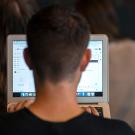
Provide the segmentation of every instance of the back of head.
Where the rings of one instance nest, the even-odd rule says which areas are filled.
[[[26,33],[26,28],[28,20],[29,20],[34,13],[38,10],[38,6],[35,0],[0,0],[0,93],[2,93],[2,91],[6,91],[6,56],[6,41],[8,34],[22,34]]]
[[[28,47],[31,59],[34,66],[34,70],[37,74],[40,79],[40,81],[44,81],[47,79],[55,83],[62,80],[67,79],[71,80],[73,76],[74,73],[78,67],[83,54],[88,44],[89,36],[89,27],[86,21],[83,17],[78,14],[63,7],[57,5],[53,5],[42,10],[35,15],[33,16],[28,25],[27,38],[28,43]]]
[[[87,20],[91,27],[91,32],[94,34],[107,34],[111,40],[118,38],[117,20],[114,7],[111,1],[109,0],[77,0],[76,4],[76,8]]]

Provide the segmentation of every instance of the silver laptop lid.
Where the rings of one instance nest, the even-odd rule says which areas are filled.
[[[77,89],[77,98],[79,103],[89,103],[102,102],[106,102],[109,100],[108,91],[108,71],[107,52],[108,38],[104,35],[91,35],[89,44],[88,48],[92,48],[92,58],[86,69],[86,70],[82,75],[79,85]],[[32,71],[30,71],[25,63],[23,56],[23,49],[27,47],[26,36],[24,35],[9,35],[8,38],[7,46],[8,52],[7,50],[8,74],[8,99],[8,103],[11,102],[17,102],[23,100],[29,99],[33,99],[36,95],[35,91],[33,75]]]

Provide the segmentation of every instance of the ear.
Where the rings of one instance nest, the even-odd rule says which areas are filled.
[[[86,49],[86,51],[85,51],[80,64],[80,71],[83,72],[86,68],[91,58],[91,50],[90,49]]]
[[[24,59],[26,63],[30,70],[34,69],[33,68],[31,60],[29,54],[28,48],[25,48],[23,53],[24,57]]]

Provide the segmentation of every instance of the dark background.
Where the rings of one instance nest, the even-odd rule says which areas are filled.
[[[115,7],[118,18],[118,23],[120,34],[122,37],[127,38],[131,38],[135,39],[135,0],[109,0],[113,2]],[[74,7],[75,0],[38,0],[41,6],[44,7],[42,6],[47,6],[55,3],[59,3],[63,5],[65,5],[72,8]]]
[[[118,21],[119,27],[120,32],[123,37],[130,37],[134,39],[135,39],[135,0],[113,0],[114,2],[114,3],[118,17]]]

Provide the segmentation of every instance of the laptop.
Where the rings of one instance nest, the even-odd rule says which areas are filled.
[[[91,106],[96,107],[96,108],[103,117],[110,118],[110,110],[108,102],[109,102],[109,98],[108,79],[108,39],[106,35],[101,35],[95,34],[90,36],[90,39],[88,47],[92,50],[92,57],[86,69],[83,73],[77,89],[77,93],[76,94],[78,102],[79,105],[84,107]],[[36,95],[34,83],[33,75],[32,71],[30,71],[25,62],[23,56],[23,51],[27,46],[26,36],[24,35],[9,35],[7,39],[7,88],[8,92],[7,101],[8,104],[30,99],[34,99]]]

